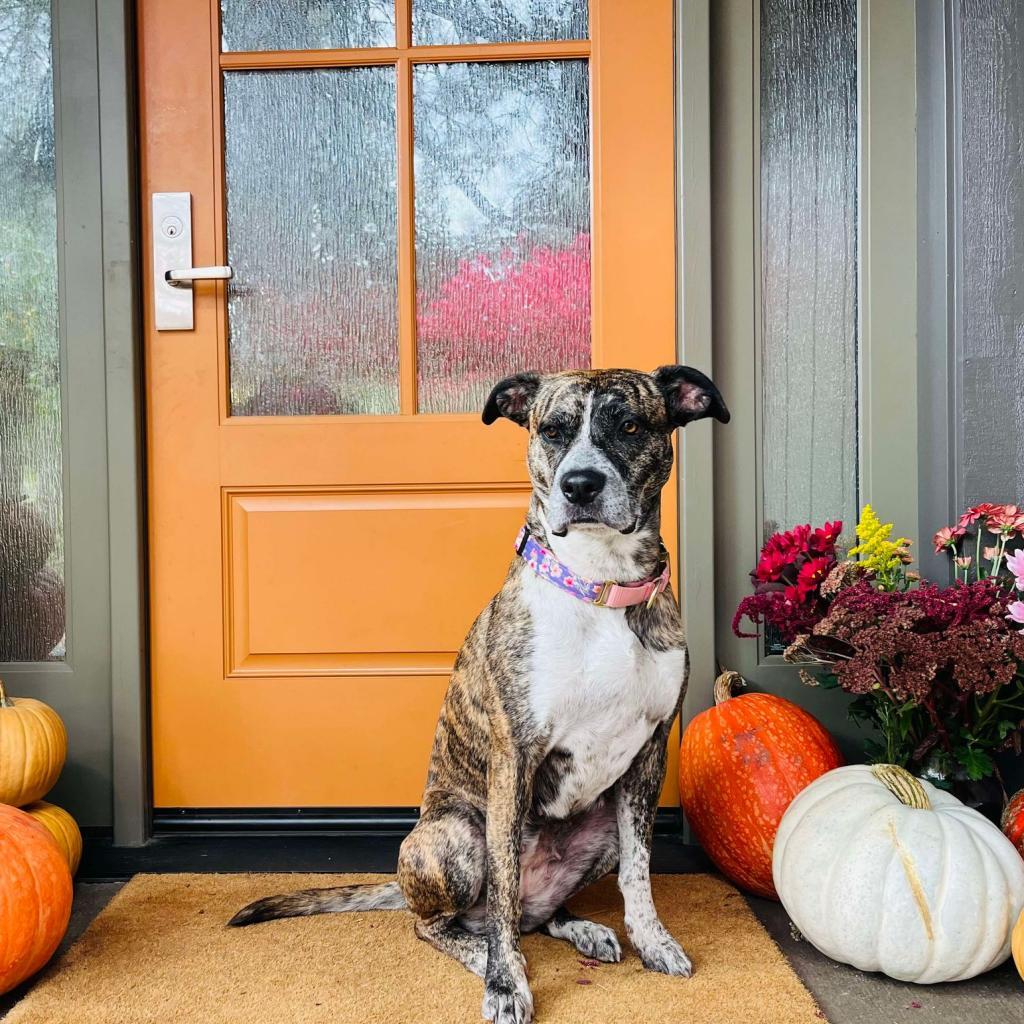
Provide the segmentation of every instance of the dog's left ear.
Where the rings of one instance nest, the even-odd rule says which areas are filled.
[[[707,417],[713,417],[723,423],[729,423],[730,414],[720,393],[712,381],[700,371],[684,365],[670,365],[661,367],[654,371],[653,376],[665,399],[669,422],[673,428],[684,426],[692,421]]]
[[[488,398],[482,414],[483,424],[490,425],[500,417],[506,417],[521,426],[526,427],[529,421],[529,411],[540,384],[541,378],[539,374],[532,372],[525,372],[504,379],[494,386]]]

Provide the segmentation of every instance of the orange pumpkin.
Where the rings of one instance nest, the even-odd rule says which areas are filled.
[[[715,706],[694,717],[684,733],[679,761],[679,786],[683,809],[701,845],[718,868],[736,884],[760,896],[778,899],[772,879],[772,851],[779,822],[793,798],[820,775],[844,763],[833,739],[813,716],[786,699],[758,692],[732,697],[732,685],[744,683],[737,672],[725,672],[715,681]]]
[[[21,810],[0,804],[0,993],[8,991],[43,967],[53,954],[66,930],[70,915],[72,899],[72,882],[68,865],[57,845],[46,829]]]
[[[1001,820],[1002,831],[1020,853],[1024,857],[1024,789],[1021,789],[1011,798],[1004,811]]]
[[[77,872],[83,849],[82,835],[78,826],[71,814],[59,806],[43,801],[38,801],[23,808],[24,811],[47,830],[55,841],[68,863],[72,877]]]
[[[1024,979],[1024,912],[1022,912],[1017,921],[1011,934],[1011,950],[1015,965],[1023,981]]]
[[[63,767],[67,750],[67,734],[61,719],[53,709],[35,698],[9,698],[0,679],[0,803],[22,806],[40,799],[54,786]]]

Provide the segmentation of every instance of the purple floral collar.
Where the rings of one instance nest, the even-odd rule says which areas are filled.
[[[533,538],[528,527],[524,526],[517,536],[515,544],[516,552],[536,575],[578,599],[601,607],[622,608],[646,603],[649,608],[667,587],[670,577],[670,564],[666,549],[661,545],[661,562],[656,575],[646,580],[624,584],[613,581],[594,581],[577,575],[555,557],[553,553],[544,547]]]

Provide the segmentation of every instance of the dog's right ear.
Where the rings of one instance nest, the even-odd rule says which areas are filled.
[[[490,425],[500,417],[504,417],[524,427],[528,425],[530,408],[539,388],[541,376],[534,372],[525,372],[505,378],[493,388],[483,409],[482,418],[484,425]]]

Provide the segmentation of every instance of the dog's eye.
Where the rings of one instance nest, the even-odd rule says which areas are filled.
[[[634,435],[638,433],[639,429],[639,424],[633,420],[626,420],[621,427],[622,432],[627,435]]]
[[[541,427],[541,434],[547,441],[556,442],[560,439],[561,434],[558,425],[549,424]]]

